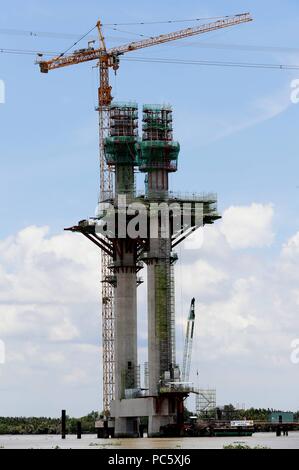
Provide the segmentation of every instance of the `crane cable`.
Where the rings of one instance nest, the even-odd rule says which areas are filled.
[[[121,60],[126,61],[140,62],[149,63],[161,63],[166,64],[187,65],[211,66],[228,67],[253,68],[265,69],[288,70],[299,70],[299,65],[283,64],[259,63],[240,62],[218,61],[197,60],[193,60],[170,58],[161,58],[139,57],[135,56],[133,57],[122,57]],[[40,54],[47,55],[55,57],[58,53],[57,52],[14,49],[10,49],[0,48],[0,53],[6,54],[23,55],[35,55]]]
[[[206,17],[187,19],[164,20],[160,21],[144,21],[124,23],[103,23],[102,26],[105,27],[128,26],[143,25],[168,24],[177,23],[194,22],[232,17],[236,15],[227,15],[225,16]],[[67,33],[63,33],[49,32],[29,30],[11,29],[5,28],[0,28],[0,34],[15,35],[25,35],[33,37],[38,37],[61,38],[76,38],[81,34]],[[94,30],[97,27],[95,26],[88,34]],[[86,37],[85,34],[82,39]]]
[[[206,48],[241,50],[257,52],[278,52],[297,53],[299,52],[299,48],[291,47],[282,47],[272,46],[237,44],[228,44],[212,43],[193,41],[187,43],[183,43],[184,47],[196,46]],[[68,33],[59,33],[24,30],[10,29],[0,29],[0,34],[15,35],[27,35],[31,37],[41,37],[71,39],[78,38],[78,34]],[[114,27],[109,29],[127,34],[135,35],[143,37],[151,37],[143,34],[125,30],[121,30]],[[70,49],[83,39],[87,37],[89,33],[86,33],[70,47]],[[121,23],[111,24],[102,25],[105,26],[109,26],[126,25]],[[194,20],[169,20],[169,22],[192,21],[196,21]],[[134,24],[158,24],[158,22],[149,23],[144,22],[140,23],[131,23]],[[87,39],[95,39],[95,36],[91,36]],[[52,55],[59,55],[57,52]],[[163,23],[168,23],[168,21],[164,21]],[[94,27],[90,32],[96,28]]]
[[[58,56],[61,57],[62,57],[68,52],[75,46],[85,38],[93,31],[98,27],[96,25],[86,33],[76,41],[68,48],[63,52]]]
[[[231,18],[237,15],[233,14],[231,15],[218,16],[210,17],[201,17],[189,19],[179,19],[171,20],[149,21],[133,22],[125,23],[103,23],[103,26],[124,26],[143,25],[166,24],[179,23],[190,22],[194,22],[210,20],[217,20],[227,18]]]
[[[0,53],[7,54],[26,55],[35,55],[40,54],[54,57],[58,55],[60,53],[51,51],[30,50],[16,49],[12,49],[0,48]]]
[[[129,34],[140,37],[151,38],[151,37],[141,33],[132,32],[130,31],[120,29],[113,27],[108,27],[106,28],[114,31],[123,33],[128,34]]]
[[[212,66],[230,67],[251,68],[273,69],[286,70],[299,70],[299,65],[283,64],[258,63],[240,62],[218,61],[196,60],[190,60],[170,58],[153,58],[131,57],[124,57],[120,60],[129,61],[141,62],[156,63],[175,64],[184,65],[198,65],[205,66],[203,65]]]

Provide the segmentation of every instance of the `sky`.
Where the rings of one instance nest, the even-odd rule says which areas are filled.
[[[199,370],[199,386],[217,388],[217,403],[298,410],[299,364],[291,361],[292,345],[299,336],[299,204],[298,123],[299,105],[291,101],[292,81],[299,78],[299,71],[172,64],[121,60],[117,76],[111,75],[114,99],[122,101],[134,100],[140,103],[171,103],[174,111],[174,133],[181,146],[178,172],[171,177],[171,188],[177,191],[216,191],[222,220],[194,235],[193,239],[178,249],[179,259],[176,268],[177,358],[181,364],[185,323],[191,298],[196,297],[196,334],[191,371],[195,384]],[[94,214],[99,188],[98,141],[96,105],[97,71],[91,63],[40,74],[33,55],[0,54],[0,99],[5,86],[5,102],[0,104],[1,137],[0,142],[1,179],[0,192],[0,350],[5,346],[5,362],[0,365],[0,415],[57,415],[65,407],[69,414],[79,416],[101,407],[101,336],[99,292],[100,260],[98,250],[78,235],[65,233],[64,228]],[[137,23],[212,17],[251,11],[254,22],[134,53],[132,57],[299,65],[298,30],[299,6],[297,1],[201,1],[187,0],[183,2],[119,0],[106,3],[93,0],[81,2],[51,0],[22,2],[13,0],[1,6],[0,27],[0,48],[61,52],[93,27],[99,18],[105,23]],[[104,28],[107,45],[111,46],[185,27],[196,23],[179,22],[171,24],[127,25]],[[146,360],[146,270],[142,272],[145,282],[138,290],[139,343],[140,364]],[[143,189],[143,178],[138,174],[138,188]]]

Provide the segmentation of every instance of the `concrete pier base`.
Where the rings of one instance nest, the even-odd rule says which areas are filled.
[[[167,397],[149,397],[129,399],[119,400],[114,400],[111,404],[111,415],[115,420],[115,437],[137,437],[139,426],[139,418],[144,417],[148,417],[148,436],[153,437],[160,436],[160,427],[175,423],[176,411],[172,409],[171,400]]]
[[[119,418],[119,417],[115,419],[115,421],[114,436],[120,438],[135,438],[139,437],[139,419],[137,418]]]
[[[160,431],[162,426],[165,426],[169,424],[173,424],[173,420],[169,415],[167,416],[154,415],[149,417],[148,432],[148,437],[161,437],[161,433]]]

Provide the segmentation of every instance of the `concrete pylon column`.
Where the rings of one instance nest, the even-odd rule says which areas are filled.
[[[153,265],[148,265],[147,274],[148,292],[147,290],[148,313],[148,365],[149,383],[149,396],[156,396],[158,393],[158,386],[160,378],[160,358],[159,343],[157,335],[156,326],[156,301],[155,288],[156,282],[155,271],[156,263],[151,264]]]
[[[113,165],[115,173],[114,183],[115,191],[114,206],[119,215],[124,215],[121,220],[117,219],[114,246],[113,263],[111,267],[113,273],[115,318],[114,322],[115,334],[115,399],[111,406],[112,415],[115,419],[115,435],[123,437],[137,435],[137,418],[124,416],[123,404],[126,400],[126,390],[132,390],[137,388],[137,311],[136,292],[137,288],[136,263],[136,247],[129,238],[127,233],[126,208],[134,197],[135,182],[134,167],[136,163],[136,151],[135,146],[138,134],[138,105],[133,103],[122,104],[112,103],[110,111],[110,135],[105,144],[106,160],[108,164]]]
[[[131,389],[136,388],[137,356],[137,321],[136,298],[136,273],[132,272],[119,272],[116,277],[117,284],[115,290],[115,361],[115,399],[123,399],[125,394],[125,389]]]
[[[155,253],[149,252],[148,271],[148,348],[149,388],[150,395],[154,396],[159,393],[159,389],[166,377],[165,372],[171,378],[175,364],[173,364],[174,352],[175,345],[172,342],[172,328],[171,295],[171,282],[172,282],[170,270],[170,250],[168,240],[155,240],[160,252],[160,257],[155,258]]]
[[[115,195],[126,195],[128,200],[134,196],[135,185],[134,178],[134,166],[127,166],[123,165],[115,168]]]
[[[117,274],[117,285],[115,289],[115,400],[121,400],[125,398],[125,389],[136,389],[137,357],[137,322],[136,299],[136,273],[130,272],[122,272]],[[115,417],[115,437],[136,435],[137,429],[136,418],[123,418]]]

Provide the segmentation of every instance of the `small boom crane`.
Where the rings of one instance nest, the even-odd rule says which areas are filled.
[[[187,322],[186,333],[184,347],[183,363],[182,374],[182,382],[189,382],[190,370],[192,351],[193,338],[194,334],[195,314],[195,298],[192,298],[190,306],[189,314]]]

